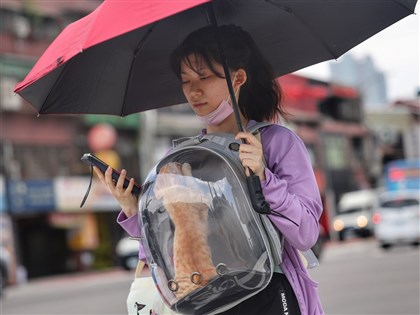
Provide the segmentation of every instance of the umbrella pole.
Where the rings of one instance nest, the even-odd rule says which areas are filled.
[[[271,212],[270,207],[266,201],[262,189],[260,180],[258,176],[254,174],[252,170],[248,168],[250,175],[246,178],[250,199],[253,207],[255,211],[261,214],[270,214]],[[218,35],[216,31],[215,36],[217,45],[225,75],[227,83],[230,96],[232,101],[232,105],[235,116],[236,121],[239,132],[243,132],[244,130],[241,121],[239,111],[239,107],[235,95],[230,75],[228,66],[228,62],[224,52],[223,47]],[[206,5],[207,12],[209,16],[210,23],[213,27],[217,28],[218,26],[214,9],[213,3],[211,2]],[[242,143],[246,143],[244,139],[242,139]]]
[[[218,35],[218,32],[216,32],[215,35],[217,45],[219,53],[221,59],[221,63],[223,67],[226,80],[228,87],[229,92],[232,103],[232,107],[234,112],[235,118],[237,125],[239,133],[240,132],[244,131],[241,120],[240,115],[239,108],[236,97],[234,91],[232,82],[228,66],[228,62]],[[208,14],[211,26],[217,28],[218,26],[213,4],[211,1],[210,3],[206,4],[206,10]]]

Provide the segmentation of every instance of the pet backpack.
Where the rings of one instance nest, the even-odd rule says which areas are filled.
[[[150,172],[145,182],[139,204],[140,218],[142,229],[142,241],[151,273],[157,288],[164,302],[174,311],[184,314],[215,314],[229,309],[264,289],[271,279],[274,267],[280,263],[281,255],[281,239],[266,215],[262,215],[254,211],[246,185],[246,176],[238,154],[240,142],[231,134],[208,134],[202,136],[181,139],[175,142],[174,147]],[[247,132],[257,131],[269,123],[259,123]]]

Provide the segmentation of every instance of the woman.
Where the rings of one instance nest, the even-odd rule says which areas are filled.
[[[207,123],[207,128],[201,132],[214,133],[231,133],[236,135],[236,139],[242,139],[246,142],[240,146],[240,158],[244,167],[251,170],[259,177],[266,200],[275,214],[269,216],[274,225],[283,235],[285,240],[284,244],[283,261],[278,267],[269,285],[263,291],[222,314],[323,314],[316,288],[317,284],[311,280],[301,260],[298,250],[304,251],[310,249],[316,242],[319,231],[319,220],[322,210],[322,205],[311,165],[303,142],[291,131],[279,125],[273,124],[261,130],[261,141],[252,134],[238,131],[232,108],[229,102],[229,94],[215,39],[215,27],[205,27],[190,34],[171,56],[171,63],[175,72],[180,79],[185,97],[198,118]],[[243,126],[250,127],[258,121],[277,121],[284,112],[281,107],[281,93],[268,63],[259,51],[249,34],[237,26],[230,25],[217,28],[218,35],[228,62],[230,74],[240,110],[240,116]],[[120,204],[122,209],[118,221],[124,229],[134,236],[140,235],[137,217],[137,200],[131,193],[133,182],[132,178],[127,189],[122,189],[122,182],[126,175],[124,169],[117,184],[112,183],[110,168],[104,176],[97,170],[97,174]],[[144,260],[144,254],[140,248],[140,259]]]

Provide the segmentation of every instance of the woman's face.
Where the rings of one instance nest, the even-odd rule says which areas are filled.
[[[229,94],[226,79],[218,76],[209,68],[203,59],[194,55],[190,55],[188,59],[191,63],[186,65],[185,60],[181,65],[181,79],[183,92],[194,112],[199,116],[207,115],[216,109],[224,99],[227,99]],[[212,65],[218,73],[223,73],[223,67],[219,64],[216,63]]]

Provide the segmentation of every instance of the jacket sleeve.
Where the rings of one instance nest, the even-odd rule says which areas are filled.
[[[118,216],[117,218],[117,222],[129,235],[133,237],[138,238],[140,237],[140,231],[138,219],[138,214],[133,215],[135,216],[127,217],[123,211],[121,211]],[[143,247],[141,242],[139,240],[139,259],[145,261],[146,259]]]
[[[296,248],[303,251],[310,249],[315,243],[319,234],[319,221],[322,211],[322,204],[316,181],[306,148],[301,139],[296,136],[293,132],[281,126],[273,125],[263,130],[261,134],[264,153],[267,164],[265,171],[265,175],[266,179],[261,183],[264,195],[272,210],[275,214],[269,215],[270,219],[291,245]]]

